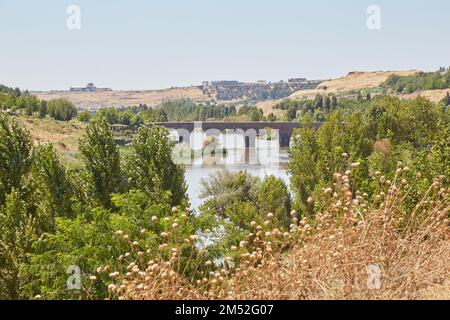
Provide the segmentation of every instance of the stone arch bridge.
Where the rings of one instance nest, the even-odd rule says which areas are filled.
[[[208,135],[217,135],[226,130],[233,130],[242,133],[245,137],[245,141],[246,147],[254,147],[256,138],[268,131],[267,129],[275,130],[278,134],[278,136],[280,147],[289,147],[291,137],[294,129],[300,128],[300,122],[155,122],[148,125],[154,125],[166,127],[166,128],[176,130],[179,136],[179,142],[189,141],[190,134],[196,130],[201,130]],[[321,123],[313,123],[314,128],[317,129],[320,127]]]

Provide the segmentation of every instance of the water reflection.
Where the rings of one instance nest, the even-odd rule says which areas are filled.
[[[197,209],[202,204],[204,200],[200,199],[201,189],[201,180],[218,171],[226,169],[233,172],[244,170],[253,175],[264,179],[266,176],[273,175],[282,179],[289,186],[289,178],[286,171],[289,160],[288,148],[280,148],[278,136],[277,132],[272,133],[271,138],[261,135],[255,138],[251,148],[246,148],[245,135],[231,131],[217,134],[213,140],[205,132],[199,131],[194,131],[178,148],[184,152],[184,163],[186,167],[186,179],[188,186],[188,195],[193,209]],[[179,135],[175,130],[171,130],[171,135],[174,141],[179,141]],[[208,139],[210,144],[206,146]]]
[[[247,149],[239,148],[241,149],[227,149],[227,154],[219,157],[196,159],[193,164],[186,166],[186,180],[188,184],[188,194],[192,208],[196,209],[202,204],[203,200],[199,198],[201,191],[201,180],[218,171],[226,169],[233,172],[245,170],[249,173],[262,179],[269,175],[273,175],[282,179],[289,186],[289,178],[286,169],[289,159],[287,147],[286,149],[275,149],[277,156],[275,160],[273,157],[269,160],[261,155],[259,151],[253,148]],[[243,160],[247,159],[248,161]]]

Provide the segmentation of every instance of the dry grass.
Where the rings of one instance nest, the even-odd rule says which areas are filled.
[[[111,297],[122,299],[430,299],[450,299],[449,283],[450,279],[450,190],[443,187],[443,177],[437,178],[413,209],[405,210],[403,204],[415,184],[404,178],[409,169],[399,167],[395,179],[389,181],[384,177],[377,177],[382,190],[371,203],[363,193],[352,194],[350,187],[351,172],[336,174],[333,188],[323,189],[323,197],[328,204],[312,218],[305,217],[299,221],[296,212],[292,212],[292,222],[289,233],[271,227],[271,214],[267,214],[267,221],[261,226],[252,223],[253,230],[238,248],[233,248],[239,258],[235,261],[226,257],[222,266],[214,266],[210,261],[206,262],[207,270],[196,279],[186,277],[180,267],[180,253],[175,244],[168,241],[162,245],[159,255],[155,260],[152,252],[139,254],[140,260],[129,263],[126,275],[112,274],[122,280],[110,287]],[[370,287],[369,272],[378,269],[381,275],[379,288]],[[192,256],[199,264],[202,259]],[[162,251],[171,253],[168,257]],[[195,237],[185,241],[195,241]]]
[[[318,87],[319,90],[325,90],[328,92],[344,92],[354,90],[359,90],[369,88],[373,88],[378,87],[384,82],[388,79],[388,77],[394,74],[396,75],[403,76],[414,75],[419,71],[413,70],[409,70],[407,71],[386,71],[364,72],[351,72],[344,77],[323,82]]]
[[[314,90],[296,91],[290,98],[303,98],[301,97],[313,98],[317,94],[324,94],[331,93],[338,94],[365,89],[379,87],[392,75],[406,76],[415,74],[419,71],[412,70],[408,71],[386,71],[364,72],[350,72],[344,77],[323,82]]]
[[[401,95],[401,98],[405,99],[409,99],[411,100],[416,98],[419,96],[425,97],[426,98],[433,102],[439,102],[443,100],[447,94],[447,93],[450,94],[450,89],[444,89],[440,90],[428,90],[417,92],[411,94]]]
[[[155,106],[165,101],[170,100],[190,99],[196,102],[201,102],[211,100],[208,96],[204,95],[200,89],[193,87],[188,87],[184,88],[177,88],[161,90],[124,91],[102,91],[90,93],[91,92],[75,92],[65,91],[43,92],[33,92],[40,99],[49,100],[59,98],[65,98],[73,102],[78,107],[82,109],[97,109],[101,107],[120,106],[129,106],[133,105],[146,104],[149,106]]]
[[[79,140],[83,134],[85,126],[86,125],[75,120],[68,122],[60,121],[56,121],[52,119],[39,119],[31,117],[21,116],[16,118],[19,124],[20,124],[30,132],[35,145],[41,145],[49,143],[53,144],[55,149],[62,155],[65,160],[73,160],[74,155],[78,152],[78,146]]]
[[[257,102],[256,105],[256,106],[262,110],[264,115],[266,116],[272,113],[277,116],[277,117],[283,119],[281,118],[285,115],[285,111],[278,109],[274,109],[274,106],[280,102],[282,100],[272,100],[268,101]]]

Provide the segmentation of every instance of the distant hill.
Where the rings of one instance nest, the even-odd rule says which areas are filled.
[[[316,88],[321,82],[320,80],[308,80],[305,78],[295,78],[284,81],[272,82],[261,81],[255,82],[223,81],[205,81],[202,85],[187,87],[173,88],[158,90],[126,91],[114,91],[110,89],[106,89],[96,88],[92,83],[85,87],[77,87],[67,91],[32,92],[41,99],[46,100],[58,98],[65,98],[73,102],[77,107],[87,110],[95,110],[101,107],[107,107],[112,106],[117,107],[144,104],[151,106],[155,106],[169,100],[190,100],[197,103],[213,102],[243,104],[247,103],[252,104],[261,101],[285,98],[297,91]]]
[[[32,92],[41,99],[48,100],[58,98],[65,98],[71,101],[78,107],[85,110],[94,110],[103,107],[115,106],[115,107],[145,104],[149,106],[155,106],[165,101],[170,100],[190,99],[195,102],[205,102],[212,99],[197,87],[187,87],[185,88],[175,88],[160,90],[126,91],[109,91],[87,92],[61,91],[39,92]]]
[[[318,94],[326,94],[330,93],[342,96],[362,90],[371,91],[381,89],[381,85],[392,75],[405,76],[419,74],[418,70],[408,70],[404,71],[373,71],[369,72],[357,71],[351,72],[340,78],[323,81],[307,80],[303,78],[292,79],[273,83],[262,81],[251,83],[244,83],[236,81],[221,81],[205,82],[201,85],[188,87],[173,88],[158,90],[126,91],[107,91],[103,90],[95,92],[54,91],[46,92],[32,92],[41,99],[48,100],[63,97],[71,101],[79,108],[95,110],[101,107],[112,106],[117,107],[144,104],[151,106],[156,106],[166,101],[187,100],[197,103],[215,102],[219,103],[240,105],[245,104],[255,104],[263,110],[265,115],[272,113],[278,114],[281,110],[274,110],[273,106],[285,99],[296,99],[313,98]],[[401,94],[401,98],[412,98],[422,95],[433,101],[440,101],[450,90],[433,90],[416,92],[411,94]]]

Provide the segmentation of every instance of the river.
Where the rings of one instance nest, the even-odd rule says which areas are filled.
[[[267,176],[272,175],[280,178],[289,186],[289,177],[286,170],[289,161],[288,148],[280,148],[278,140],[266,140],[258,138],[256,140],[255,147],[249,148],[245,148],[244,138],[236,134],[226,134],[218,137],[215,144],[215,149],[225,148],[226,152],[225,154],[218,152],[214,155],[198,155],[186,165],[186,181],[188,185],[187,191],[190,201],[192,209],[196,209],[203,203],[204,199],[200,199],[202,179],[206,179],[212,174],[221,170],[228,170],[233,172],[244,170],[253,175],[263,179]],[[192,134],[190,145],[194,150],[201,150],[204,145],[205,137],[200,133]]]

